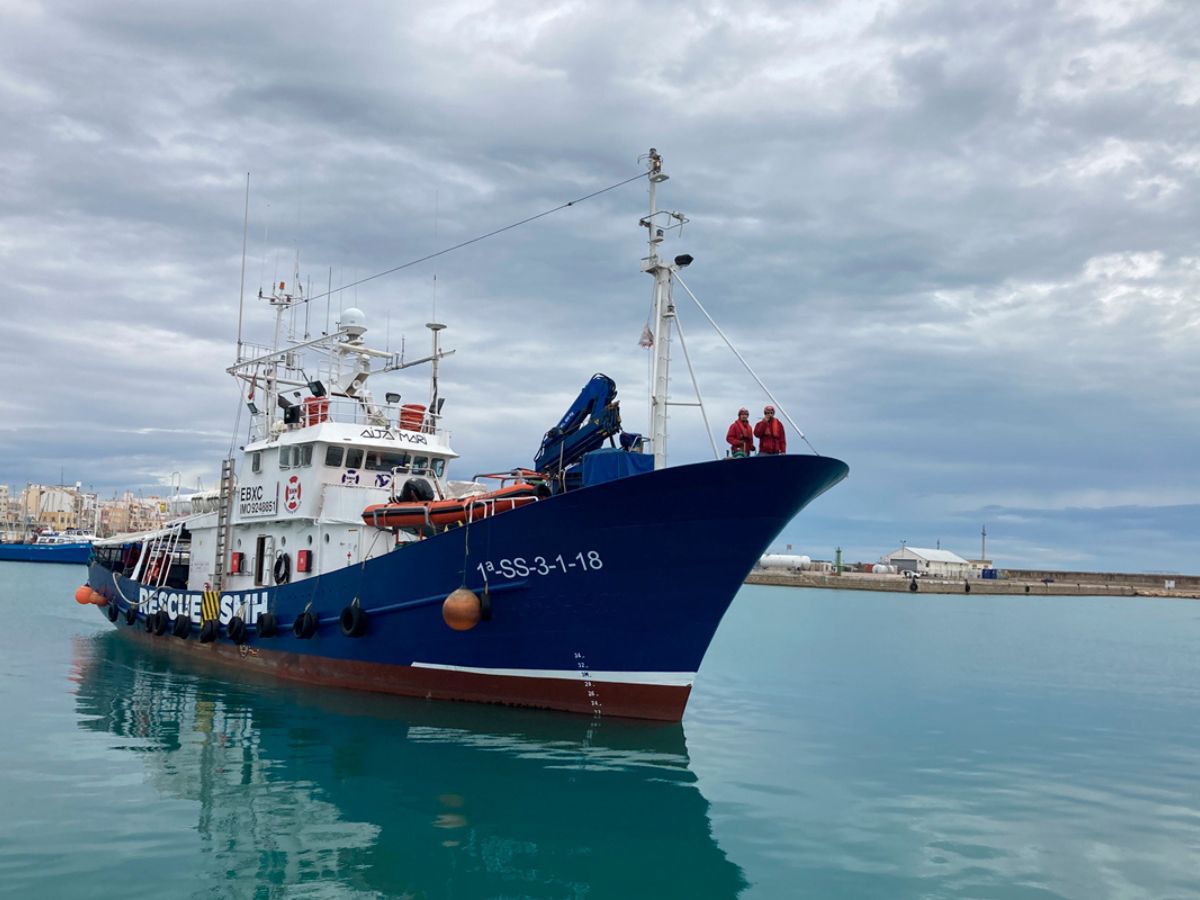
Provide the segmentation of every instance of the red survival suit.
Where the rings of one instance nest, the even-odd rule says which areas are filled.
[[[743,422],[739,419],[734,421],[730,426],[727,433],[726,439],[733,453],[739,453],[750,454],[754,452],[754,431],[748,422]]]
[[[761,454],[781,454],[786,453],[786,437],[784,427],[777,418],[772,417],[770,420],[762,419],[754,426],[753,433],[755,437],[759,438],[759,449]]]

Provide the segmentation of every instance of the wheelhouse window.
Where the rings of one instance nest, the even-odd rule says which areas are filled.
[[[262,451],[256,451],[251,456],[251,469],[253,473],[260,473],[262,470]]]
[[[378,450],[369,450],[366,454],[365,469],[379,471],[391,471],[398,468],[406,468],[409,464],[409,454],[402,452],[398,452]]]
[[[339,445],[334,445],[327,448],[325,458],[325,465],[329,467],[339,468],[343,465],[344,451],[345,448]]]
[[[298,467],[311,466],[312,458],[312,444],[290,445],[280,448],[280,469]]]
[[[361,469],[363,464],[364,454],[364,449],[351,447],[346,449],[346,467],[352,469]]]

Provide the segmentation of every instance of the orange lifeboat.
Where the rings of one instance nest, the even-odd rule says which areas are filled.
[[[461,498],[427,501],[399,501],[368,506],[361,516],[366,524],[382,528],[411,528],[438,527],[475,521],[534,502],[538,499],[535,485],[516,484],[483,494]]]

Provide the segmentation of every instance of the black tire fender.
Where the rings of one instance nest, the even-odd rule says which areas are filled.
[[[260,614],[256,621],[256,630],[259,637],[272,637],[277,633],[278,627],[276,616],[272,613],[266,612]]]
[[[348,637],[359,637],[367,631],[367,615],[357,603],[344,608],[340,615],[340,625],[343,634]]]
[[[292,630],[295,637],[302,639],[308,639],[316,634],[319,622],[318,617],[311,610],[306,610],[299,614],[293,624]]]

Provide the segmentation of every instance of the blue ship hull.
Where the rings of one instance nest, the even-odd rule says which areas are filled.
[[[236,611],[252,626],[261,611],[275,614],[280,630],[268,638],[249,627],[246,644],[234,644],[224,631],[210,644],[198,641],[202,593],[148,588],[92,562],[88,583],[110,601],[102,610],[126,633],[144,640],[296,680],[433,698],[463,699],[675,721],[681,718],[696,673],[720,621],[750,569],[787,523],[811,500],[847,476],[847,465],[832,458],[796,455],[722,461],[670,468],[573,491],[408,545],[358,565],[295,582],[221,595],[222,622]],[[488,599],[491,614],[469,631],[454,631],[443,621],[442,604],[449,593],[464,586]],[[147,616],[159,610],[193,624],[186,639],[147,632]],[[343,633],[338,618],[356,599],[367,617],[367,631],[356,638]],[[320,617],[316,634],[306,640],[293,634],[292,623],[306,608]]]
[[[64,544],[39,544],[15,543],[13,544],[0,544],[0,561],[16,561],[73,564],[87,564],[92,552],[92,545],[88,543]]]

